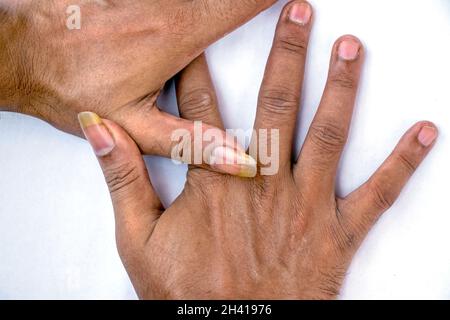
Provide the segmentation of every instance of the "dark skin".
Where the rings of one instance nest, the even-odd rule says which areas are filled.
[[[50,0],[42,1],[20,0],[0,0],[0,105],[3,110],[19,112],[35,116],[50,123],[61,130],[82,136],[76,117],[79,112],[90,110],[123,126],[138,144],[143,153],[170,157],[174,143],[169,137],[175,129],[184,128],[192,132],[193,126],[191,121],[174,117],[160,110],[157,105],[158,94],[165,83],[201,53],[211,44],[273,4],[276,0],[134,0],[123,1],[109,0],[96,1],[92,0],[79,1],[81,24],[81,30],[68,30],[66,21],[70,18],[66,11],[74,2],[70,0]]]
[[[364,54],[362,43],[353,36],[340,37],[333,47],[329,75],[321,103],[298,158],[293,162],[292,148],[309,36],[312,25],[312,19],[305,23],[297,23],[290,18],[294,6],[305,2],[296,0],[288,4],[281,15],[259,98],[255,128],[280,128],[280,168],[277,174],[269,176],[258,175],[255,179],[245,179],[222,175],[199,168],[190,168],[185,189],[177,200],[168,208],[163,208],[153,188],[137,145],[120,126],[109,120],[103,120],[103,124],[113,138],[115,146],[108,154],[98,157],[110,189],[116,217],[117,244],[122,259],[140,298],[147,299],[173,298],[178,299],[329,299],[337,297],[347,270],[357,249],[378,218],[393,204],[410,177],[432,148],[437,135],[437,129],[431,122],[423,121],[416,124],[406,133],[390,156],[364,185],[345,197],[338,196],[335,191],[336,172],[348,135]],[[200,56],[184,70],[178,79],[178,94],[180,113],[187,119],[205,120],[218,127],[223,127],[214,98],[205,100],[199,95],[197,107],[185,102],[184,97],[207,92],[213,98],[215,94],[204,56]]]

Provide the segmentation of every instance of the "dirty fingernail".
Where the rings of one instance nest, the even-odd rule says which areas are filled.
[[[102,157],[108,155],[115,147],[115,142],[111,134],[108,129],[104,124],[101,118],[97,114],[90,112],[83,112],[78,115],[79,122],[85,136],[88,141],[91,145],[94,151],[97,156]]]
[[[215,169],[222,172],[241,177],[247,178],[251,178],[256,176],[257,172],[257,164],[255,160],[244,152],[228,147],[223,146],[219,146],[214,149],[211,154],[209,161],[210,166]]]

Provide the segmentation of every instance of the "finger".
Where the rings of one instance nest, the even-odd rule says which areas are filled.
[[[130,138],[126,132],[113,122],[100,119],[96,114],[88,112],[79,113],[79,121],[85,136],[92,146],[101,166],[110,191],[115,213],[118,241],[132,241],[142,245],[148,237],[161,214],[163,209],[161,203],[150,182],[147,170],[140,152],[134,141]]]
[[[217,103],[217,99],[213,83],[209,71],[206,58],[204,53],[197,58],[180,73],[177,78],[177,97],[180,114],[182,118],[195,121],[201,121],[216,127],[224,129]]]
[[[433,123],[427,122],[420,122],[413,126],[403,137],[393,152],[371,178],[363,185],[339,203],[340,204],[343,222],[345,227],[353,232],[360,232],[364,236],[378,219],[380,215],[390,208],[396,200],[407,182],[430,151],[434,145],[439,132]]]
[[[363,59],[363,51],[361,42],[353,36],[343,36],[335,43],[332,54],[329,74],[324,93],[316,115],[312,123],[295,168],[295,179],[309,180],[313,179],[320,190],[326,189],[334,193],[334,183],[337,169],[341,155],[347,139],[355,102]]]
[[[296,124],[296,120],[300,102],[300,95],[303,81],[308,42],[312,24],[312,8],[306,1],[292,1],[283,9],[277,28],[273,45],[268,62],[260,94],[255,126],[257,134],[261,130],[279,130],[279,138],[280,164],[291,164],[291,160],[293,144],[293,138]]]
[[[130,134],[141,148],[142,151],[146,154],[163,156],[184,163],[215,171],[245,178],[256,176],[256,161],[245,153],[245,149],[236,142],[234,138],[222,130],[202,122],[195,122],[178,118],[153,107],[149,111],[144,105],[143,109],[139,109],[134,112],[126,112],[117,120]]]

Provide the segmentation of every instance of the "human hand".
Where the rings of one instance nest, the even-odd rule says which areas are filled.
[[[432,123],[424,121],[416,124],[406,133],[390,156],[366,183],[346,197],[341,198],[335,194],[336,171],[348,134],[364,53],[360,41],[352,36],[343,36],[333,46],[329,75],[321,103],[297,161],[292,163],[292,147],[309,35],[312,23],[310,6],[299,0],[288,3],[281,16],[260,93],[255,129],[279,129],[280,168],[276,175],[268,176],[259,175],[251,180],[221,175],[198,168],[190,168],[185,189],[178,199],[164,211],[150,183],[143,160],[136,145],[123,129],[107,119],[101,125],[114,141],[115,148],[99,159],[111,192],[116,218],[118,250],[140,298],[219,299],[224,298],[245,299],[291,298],[316,299],[335,298],[354,254],[375,222],[395,201],[404,185],[431,149],[437,137],[437,129]],[[199,104],[204,108],[185,108],[183,97],[194,97],[196,92],[213,92],[204,59],[202,56],[184,70],[179,80],[179,107],[183,116],[189,119],[205,120],[217,126],[222,124],[215,104]]]
[[[161,89],[167,81],[202,52],[210,44],[266,8],[277,0],[199,0],[195,1],[175,0],[159,1],[155,0],[103,1],[85,0],[80,2],[80,30],[69,30],[66,25],[67,11],[75,2],[69,0],[31,1],[4,0],[0,5],[0,41],[2,45],[0,51],[1,72],[0,79],[0,104],[9,106],[10,110],[22,112],[38,117],[67,132],[82,135],[77,120],[77,113],[88,110],[93,111],[103,117],[114,120],[128,131],[144,153],[169,157],[176,142],[170,141],[173,130],[183,128],[192,132],[194,128],[192,122],[174,117],[161,111],[157,106],[157,99]],[[205,125],[205,130],[211,128]]]

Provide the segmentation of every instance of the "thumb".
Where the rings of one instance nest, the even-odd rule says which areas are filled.
[[[255,177],[257,172],[257,162],[246,153],[244,148],[237,142],[235,138],[222,130],[199,121],[194,122],[176,117],[153,107],[151,111],[129,113],[125,116],[120,118],[119,122],[131,135],[145,154],[158,155],[188,164],[218,172],[246,178]]]
[[[129,244],[130,240],[136,245],[143,245],[148,238],[163,210],[161,203],[151,184],[146,167],[140,152],[135,143],[121,127],[111,121],[103,120],[95,113],[83,112],[78,117],[82,130],[97,156],[109,188],[115,213],[117,238],[119,251],[123,248],[139,248]]]

